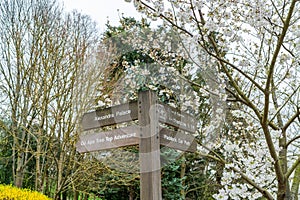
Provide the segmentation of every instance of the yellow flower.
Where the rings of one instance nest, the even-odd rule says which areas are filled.
[[[0,200],[29,200],[27,199],[34,200],[51,200],[51,199],[44,195],[36,191],[32,191],[27,189],[21,189],[14,187],[10,185],[0,185]]]

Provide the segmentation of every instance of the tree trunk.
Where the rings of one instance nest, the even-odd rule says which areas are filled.
[[[130,187],[129,190],[129,200],[134,200],[134,191],[132,187]]]
[[[16,171],[15,186],[19,188],[23,187],[22,186],[23,180],[23,176],[24,172],[23,171],[22,156],[22,152],[18,151],[17,156],[17,161],[16,165],[17,163]]]
[[[73,200],[78,200],[79,198],[79,192],[75,190],[74,192],[74,196]]]
[[[298,165],[295,171],[295,172],[292,185],[291,192],[291,199],[294,200],[299,200],[299,193],[300,177],[300,165]]]
[[[56,192],[57,196],[59,195],[60,197],[62,187],[63,171],[63,153],[60,153],[59,160],[58,159],[57,174],[57,181],[56,179],[57,183],[56,181],[57,188],[56,186]]]
[[[89,198],[89,194],[85,194],[84,196],[84,200],[88,200]]]
[[[287,170],[287,147],[286,142],[287,144],[286,137],[286,132],[284,131],[282,132],[282,136],[279,140],[279,146],[281,149],[279,152],[279,160],[283,174],[286,174]],[[288,181],[285,177],[284,180],[278,180],[278,197],[277,195],[278,200],[280,199],[285,200],[290,200],[290,191]]]
[[[62,195],[62,200],[67,200],[67,192],[63,192]]]
[[[181,164],[181,168],[180,177],[182,182],[182,186],[185,186],[185,183],[184,179],[183,179],[185,175],[186,167],[185,159],[184,160]],[[185,199],[185,190],[183,187],[180,192],[182,200],[183,199]],[[182,157],[185,158],[184,156]]]
[[[37,144],[36,161],[36,171],[35,176],[36,174],[35,185],[35,190],[40,192],[42,191],[41,184],[42,180],[41,182],[41,176],[40,163],[40,159],[41,147],[39,135],[38,135],[36,139],[37,139]]]

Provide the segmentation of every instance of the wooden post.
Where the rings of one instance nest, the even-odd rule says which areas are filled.
[[[139,92],[138,98],[138,117],[140,128],[139,154],[140,166],[140,194],[141,200],[162,200],[161,185],[160,147],[159,128],[157,106],[156,108],[157,100],[157,95],[152,91],[148,90],[146,91]]]

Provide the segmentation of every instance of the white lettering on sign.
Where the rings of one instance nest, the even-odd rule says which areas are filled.
[[[169,141],[176,142],[177,144],[177,138],[166,135],[164,135],[163,138]]]
[[[96,116],[94,119],[95,121],[99,121],[109,119],[116,117],[120,117],[122,116],[129,115],[131,114],[131,110],[127,109],[129,110],[124,110],[114,112],[116,113],[111,113],[104,115],[100,116]]]
[[[114,114],[112,113],[109,114],[101,116],[96,116],[94,120],[97,121],[99,121],[107,119],[114,118]]]
[[[105,137],[105,140],[108,142],[112,142],[113,141],[113,137]]]
[[[100,143],[105,142],[105,139],[103,138],[96,138],[96,143]]]
[[[165,110],[163,105],[157,105],[158,109],[157,108],[159,115],[159,117],[163,120],[167,120],[167,114]]]
[[[130,133],[128,134],[116,135],[114,136],[114,140],[126,139],[134,137],[136,137],[137,134],[135,133]]]
[[[187,124],[184,122],[175,118],[171,118],[170,116],[169,120],[172,122],[177,124],[181,127],[187,127]]]
[[[95,144],[95,140],[88,140],[87,143],[89,145]]]
[[[191,142],[184,139],[178,138],[178,142],[179,144],[183,144],[187,146],[190,146],[191,144]]]
[[[126,110],[122,111],[118,111],[116,112],[116,116],[120,116],[129,115],[131,112],[131,110]]]
[[[174,115],[180,118],[184,118],[184,114],[183,116],[180,112],[169,109],[169,113],[170,112]]]
[[[135,132],[131,133],[123,134],[120,134],[112,136],[106,136],[100,135],[98,138],[85,140],[81,140],[80,145],[82,146],[93,145],[97,143],[113,142],[119,140],[123,140],[131,138],[137,137],[137,133]]]
[[[183,138],[169,136],[169,135],[164,134],[163,137],[165,139],[171,142],[172,142],[185,145],[188,146],[192,145],[191,144],[191,142]]]

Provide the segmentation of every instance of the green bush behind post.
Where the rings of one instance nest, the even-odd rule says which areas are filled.
[[[20,189],[10,185],[0,185],[0,200],[9,200],[13,199],[18,200],[51,200],[51,199],[44,195],[36,191],[32,191],[28,189]]]

